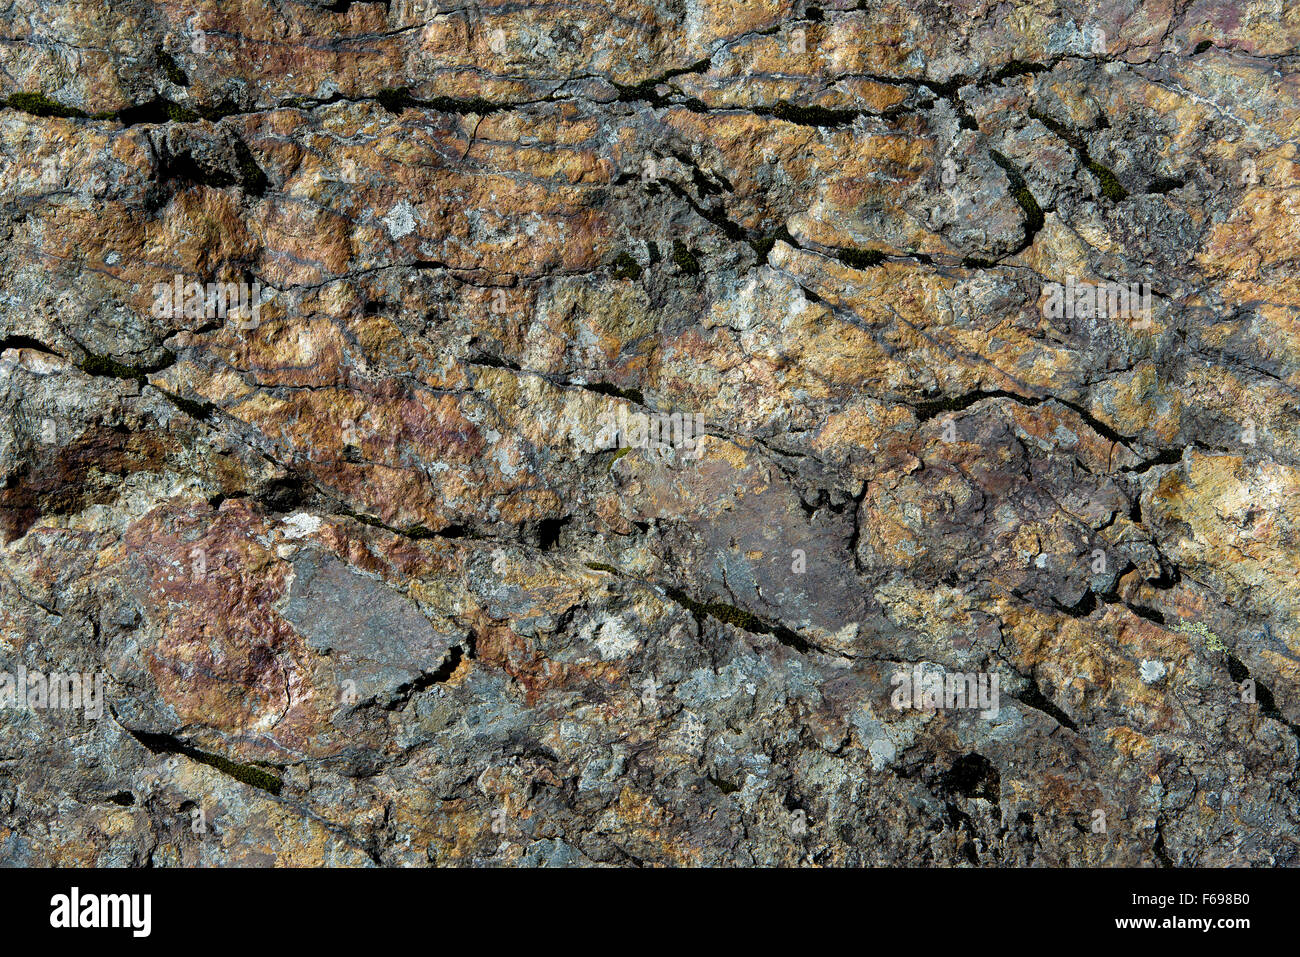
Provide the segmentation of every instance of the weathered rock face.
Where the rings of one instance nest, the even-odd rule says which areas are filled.
[[[26,0],[1,11],[0,78],[0,408],[0,862],[24,864],[1300,864],[1300,416],[1300,79],[1300,6],[1275,2],[715,2],[620,5],[206,2]],[[945,674],[996,694],[991,703],[924,697]],[[78,675],[75,701],[32,676]]]

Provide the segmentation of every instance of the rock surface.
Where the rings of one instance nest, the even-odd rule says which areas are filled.
[[[0,471],[0,670],[102,676],[103,709],[7,706],[0,714],[0,862],[33,865],[859,865],[1283,865],[1300,863],[1300,279],[1300,6],[1277,2],[733,2],[590,4],[218,0],[202,3],[23,0],[0,11]],[[998,709],[896,707],[900,674],[997,676]],[[643,415],[698,415],[704,436],[662,448],[629,446]],[[1146,291],[1150,309],[1052,308],[1053,286]],[[254,291],[244,311],[188,292],[192,282]]]

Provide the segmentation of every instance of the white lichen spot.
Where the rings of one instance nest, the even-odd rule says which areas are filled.
[[[1163,678],[1167,672],[1167,668],[1164,662],[1156,660],[1144,659],[1141,663],[1139,671],[1140,677],[1142,681],[1148,684],[1153,684]]]
[[[285,519],[283,525],[283,533],[286,538],[296,539],[305,537],[316,532],[320,527],[322,523],[320,518],[301,511],[292,515]]]
[[[607,661],[629,657],[639,646],[640,640],[627,630],[620,620],[612,618],[606,620],[601,626],[595,642],[602,659]]]
[[[408,201],[403,200],[396,204],[384,219],[390,237],[395,240],[403,237],[413,232],[416,228],[415,209]]]
[[[831,641],[832,647],[846,647],[851,646],[856,643],[860,628],[859,622],[851,622],[832,636]]]

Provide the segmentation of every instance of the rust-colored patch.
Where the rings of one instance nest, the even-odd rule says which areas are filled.
[[[0,525],[8,543],[25,534],[42,516],[75,513],[91,505],[108,503],[116,499],[123,479],[134,472],[161,468],[170,449],[168,441],[158,432],[137,433],[121,428],[101,428],[85,434],[67,446],[39,452],[27,469],[12,476],[0,494]]]

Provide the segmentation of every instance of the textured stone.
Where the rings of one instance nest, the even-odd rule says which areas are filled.
[[[104,675],[105,713],[10,707],[0,712],[0,861],[19,864],[292,865],[886,864],[1201,865],[1299,863],[1300,485],[1298,220],[1300,7],[1274,3],[711,2],[557,8],[552,4],[310,3],[29,0],[0,11],[0,532],[0,669]],[[899,675],[997,675],[997,710],[896,707]],[[1142,318],[1051,308],[1052,284],[1146,284],[1153,310]],[[611,444],[608,422],[698,415],[706,434],[690,448]],[[257,313],[186,307],[189,283],[257,286]]]

